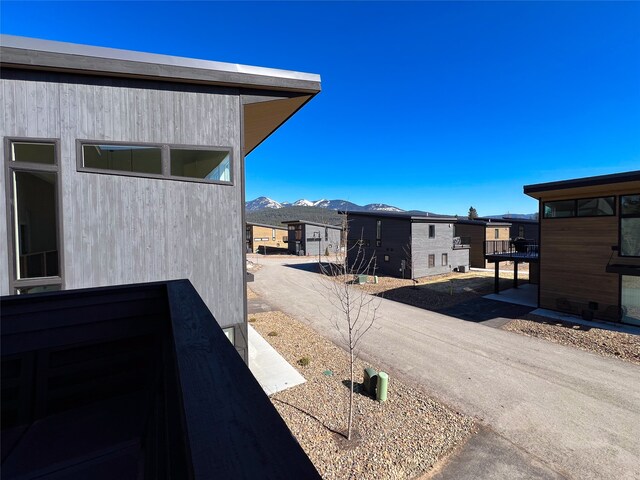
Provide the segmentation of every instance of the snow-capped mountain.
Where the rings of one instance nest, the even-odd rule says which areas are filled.
[[[255,199],[251,201],[246,202],[245,207],[245,211],[249,212],[262,210],[266,208],[278,209],[283,208],[283,204],[280,203],[267,197],[262,196]]]
[[[404,210],[393,206],[379,203],[370,204],[363,206],[358,205],[354,203],[339,199],[333,200],[322,199],[313,201],[305,199],[300,199],[294,202],[278,202],[267,197],[260,197],[246,203],[246,212],[258,211],[267,208],[277,209],[285,207],[313,207],[334,210],[369,211],[404,212]]]
[[[397,212],[401,212],[405,211],[396,207],[384,204],[374,203],[376,204],[369,204],[364,206],[363,208],[368,211],[378,211]]]

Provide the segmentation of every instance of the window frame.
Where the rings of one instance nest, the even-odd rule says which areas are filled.
[[[60,139],[56,138],[28,137],[19,137],[9,136],[4,138],[5,167],[5,190],[8,268],[9,276],[9,291],[13,294],[18,294],[18,289],[22,288],[52,286],[59,286],[61,290],[65,290],[63,229],[62,210],[63,197],[61,185],[61,154]],[[35,277],[22,279],[18,278],[16,251],[16,233],[14,229],[17,220],[14,211],[14,172],[34,172],[51,173],[57,175],[54,187],[56,224],[56,236],[58,252],[58,276]],[[54,150],[54,165],[48,164],[12,161],[12,143],[30,143],[53,144]]]
[[[428,224],[428,238],[431,239],[436,237],[436,228],[435,224]],[[433,230],[433,235],[431,234],[432,232]]]
[[[104,140],[76,139],[76,170],[79,172],[119,176],[177,181],[221,185],[235,186],[235,177],[233,148],[229,146],[199,145],[193,145],[162,143]],[[116,145],[136,147],[156,147],[161,149],[161,174],[154,174],[124,171],[120,170],[102,169],[90,167],[85,167],[83,161],[83,147],[86,145]],[[171,149],[193,150],[206,151],[221,151],[228,152],[230,165],[230,181],[212,180],[181,176],[171,175],[171,159],[170,155]]]
[[[622,255],[622,220],[629,218],[640,218],[640,214],[622,214],[622,198],[628,196],[640,196],[640,192],[638,193],[632,193],[622,194],[618,195],[618,200],[615,204],[619,204],[618,227],[618,256],[622,258],[640,258],[640,255]]]
[[[441,261],[442,265],[440,266],[447,266],[449,265],[448,260],[448,253],[442,253],[441,257]]]
[[[428,268],[435,268],[435,254],[428,254]]]

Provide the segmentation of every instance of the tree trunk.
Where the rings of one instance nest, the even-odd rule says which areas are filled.
[[[348,423],[347,440],[351,440],[352,429],[353,413],[353,408],[354,386],[354,355],[352,347],[350,350],[350,389],[349,404]]]

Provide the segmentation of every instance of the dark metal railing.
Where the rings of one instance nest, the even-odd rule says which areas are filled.
[[[453,237],[453,249],[469,248],[471,242],[471,238],[469,237]]]
[[[539,244],[534,240],[519,238],[511,240],[488,240],[484,242],[484,249],[485,255],[504,255],[530,257],[537,257],[539,252]]]

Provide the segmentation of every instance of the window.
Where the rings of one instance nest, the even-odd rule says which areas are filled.
[[[625,256],[640,257],[640,194],[629,195],[621,196],[620,201],[620,256]]]
[[[171,178],[212,183],[231,183],[232,177],[231,148],[185,147],[142,144],[135,145],[116,142],[109,143],[79,142],[80,146],[78,165],[78,170],[99,173],[119,173],[125,175],[158,178]]]
[[[170,152],[171,176],[185,177],[215,181],[229,182],[231,180],[230,169],[230,151],[222,151],[199,149],[170,148]]]
[[[276,230],[274,229],[272,229],[272,240],[275,241],[276,239]]]
[[[17,162],[36,163],[38,164],[55,165],[55,150],[54,145],[47,143],[42,143],[20,142],[16,141],[11,143],[11,160]]]
[[[428,257],[428,267],[431,268],[435,267],[435,254],[429,254]]]
[[[448,255],[447,253],[443,253],[442,256],[442,266],[448,266]]]
[[[8,160],[8,186],[10,213],[7,219],[9,223],[11,263],[12,272],[10,279],[11,286],[17,294],[32,293],[62,289],[62,275],[59,256],[60,249],[58,164],[58,145],[56,141],[16,140],[10,142],[10,154]]]
[[[623,308],[623,315],[622,322],[640,326],[640,277],[636,276],[629,276],[621,275],[621,305]]]
[[[93,169],[106,170],[144,174],[162,175],[162,151],[160,147],[152,146],[141,146],[84,144],[82,148],[83,167]]]
[[[328,227],[325,227],[325,241],[328,241],[329,240]]]
[[[384,255],[384,260],[385,262],[389,262],[390,258],[389,255]]]
[[[605,197],[577,200],[577,216],[611,216],[615,215],[615,197],[611,196],[612,197]]]
[[[435,238],[435,225],[429,225],[428,230],[428,237],[431,238]]]
[[[544,202],[544,218],[558,218],[571,217],[575,216],[575,200],[567,200],[569,201],[564,201]]]
[[[376,225],[376,246],[381,246],[381,238],[382,226],[382,222],[381,220],[377,220]]]
[[[572,200],[568,200],[545,202],[543,208],[543,214],[544,218],[560,218],[577,217],[608,216],[615,216],[615,197],[610,196],[608,197],[600,197]]]
[[[524,238],[525,234],[525,227],[522,225],[521,224],[518,228],[518,237],[523,238]]]
[[[494,229],[494,239],[499,239],[499,229],[495,228],[497,229]]]
[[[223,332],[232,344],[235,344],[235,336],[234,327],[229,327],[227,328],[223,328]]]

